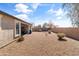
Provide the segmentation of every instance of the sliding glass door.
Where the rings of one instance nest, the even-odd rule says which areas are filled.
[[[18,21],[16,21],[15,24],[15,37],[18,36],[22,35],[21,34],[21,23]]]

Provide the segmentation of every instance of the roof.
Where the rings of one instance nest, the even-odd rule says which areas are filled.
[[[27,24],[32,25],[32,24],[25,21],[16,17],[9,14],[0,10],[0,11],[1,14],[5,14],[13,18],[23,22]]]

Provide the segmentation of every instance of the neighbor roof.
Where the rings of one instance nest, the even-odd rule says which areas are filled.
[[[25,21],[16,17],[9,14],[0,10],[0,11],[1,14],[5,14],[11,17],[23,22],[27,24],[32,25],[32,24]]]

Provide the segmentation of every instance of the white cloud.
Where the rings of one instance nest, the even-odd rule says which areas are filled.
[[[50,9],[49,8],[48,13],[52,15],[55,14],[55,15],[57,19],[61,19],[66,15],[67,11],[63,11],[63,9],[59,8],[58,10]]]
[[[40,4],[41,3],[33,3],[32,6],[33,9],[36,10]]]
[[[56,24],[54,25],[58,25],[58,27],[72,27],[72,25],[70,19],[66,19],[62,20],[53,22]]]
[[[58,16],[57,19],[62,19],[62,17],[60,16]]]
[[[30,7],[24,4],[16,4],[15,7],[16,8],[15,11],[25,13],[29,13],[33,11],[29,9],[28,8]]]
[[[68,12],[63,10],[63,9],[60,8],[56,10],[52,9],[49,9],[47,13],[49,15],[54,15],[56,18],[56,22],[55,20],[51,20],[53,21],[55,25],[58,25],[58,27],[72,27],[70,19],[66,18],[66,16],[65,16],[67,13]]]
[[[60,7],[58,10],[50,9],[49,8],[48,13],[53,14],[54,12],[56,16],[59,16],[63,14],[63,11]]]
[[[56,11],[56,16],[60,16],[64,14],[63,10],[61,8]]]
[[[25,20],[29,20],[29,19],[28,15],[24,14],[20,14],[15,16],[21,19],[27,21]]]
[[[50,14],[56,13],[56,11],[52,9],[50,9],[46,12]]]

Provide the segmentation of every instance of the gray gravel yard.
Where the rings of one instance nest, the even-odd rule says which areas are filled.
[[[24,38],[25,40],[21,42],[16,42],[16,41],[5,47],[1,49],[0,50],[0,55],[9,56],[57,56],[55,55],[59,56],[63,55],[61,56],[65,55],[69,56],[70,55],[79,55],[79,41],[78,41],[68,38],[65,37],[65,39],[68,41],[59,41],[57,35],[55,33],[49,34],[46,32],[34,32],[30,35],[25,35]]]

